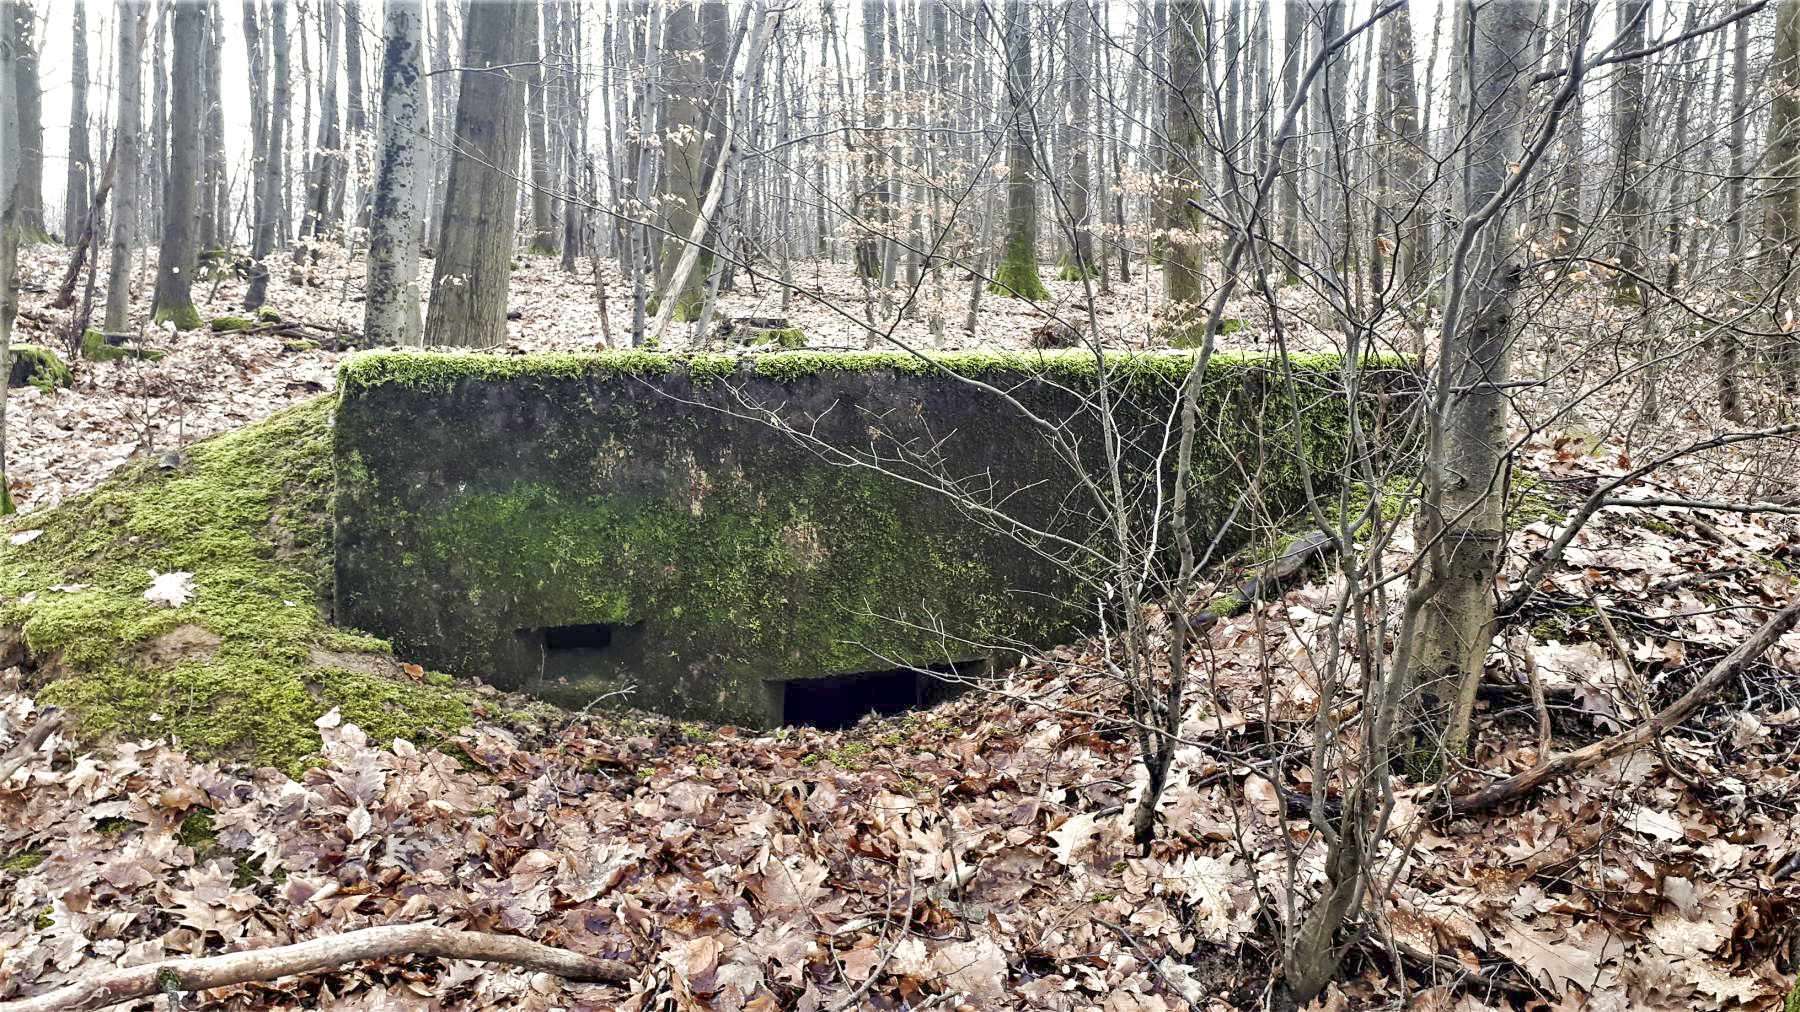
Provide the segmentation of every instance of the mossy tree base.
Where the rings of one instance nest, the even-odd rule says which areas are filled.
[[[49,392],[60,386],[69,386],[73,380],[73,373],[51,349],[31,344],[12,344],[10,348],[10,362],[7,372],[7,385],[14,387],[30,385]]]
[[[1007,297],[1016,297],[1034,301],[1043,301],[1049,299],[1049,293],[1039,274],[1035,260],[1029,255],[1019,255],[1009,252],[996,271],[987,289],[992,294]]]
[[[30,528],[43,533],[7,550],[7,565],[0,568],[0,653],[10,643],[23,650],[41,703],[70,707],[88,739],[175,736],[191,751],[295,769],[319,744],[314,721],[335,706],[378,741],[401,737],[425,743],[468,722],[467,706],[457,693],[369,673],[385,661],[382,642],[327,626],[318,592],[329,585],[328,503],[331,497],[331,397],[295,407],[255,425],[191,446],[184,466],[166,471],[150,461],[124,467],[92,492],[0,524],[0,537]],[[192,572],[193,599],[176,609],[143,598],[155,573]]]
[[[205,326],[206,322],[193,305],[191,303],[181,306],[156,308],[152,316],[152,322],[157,324],[170,323],[178,330],[183,331],[199,329]]]
[[[1066,544],[1097,538],[1103,526],[1068,506],[1073,469],[1023,416],[939,368],[996,384],[1035,412],[1086,434],[1081,469],[1101,473],[1099,423],[1081,389],[1095,382],[1095,359],[1089,352],[902,354],[793,351],[782,355],[678,357],[646,352],[500,357],[378,351],[353,357],[342,367],[336,450],[336,599],[338,620],[392,639],[403,656],[574,706],[629,685],[631,704],[683,716],[763,726],[781,721],[781,681],[980,658],[991,644],[1051,644],[1090,627],[1103,570],[1070,555]],[[1309,374],[1297,429],[1286,389],[1262,359],[1217,355],[1204,382],[1204,410],[1222,429],[1196,457],[1195,509],[1202,518],[1229,514],[1242,459],[1267,458],[1264,501],[1294,507],[1300,494],[1298,455],[1308,456],[1318,477],[1339,472],[1347,406],[1327,393],[1336,358],[1302,359],[1294,368]],[[1127,446],[1155,447],[1192,357],[1166,354],[1107,359],[1121,396],[1116,416]],[[1004,513],[1068,543],[999,534],[947,496],[847,462],[871,458],[916,474],[984,475],[970,505],[1004,504]],[[1148,457],[1127,462],[1126,481],[1142,483],[1155,468]],[[765,410],[807,437],[798,439],[756,419]]]

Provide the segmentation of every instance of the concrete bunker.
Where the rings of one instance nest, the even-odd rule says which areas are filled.
[[[1093,357],[1086,352],[948,353],[926,360],[898,353],[796,351],[745,358],[628,352],[514,356],[379,351],[354,356],[342,366],[334,451],[335,621],[388,638],[404,659],[574,707],[625,689],[628,704],[672,715],[763,727],[793,720],[848,724],[863,711],[932,700],[942,683],[913,669],[959,672],[1005,653],[1067,641],[1096,625],[1081,559],[1067,547],[1098,535],[1076,469],[1103,467]],[[1262,500],[1297,508],[1304,454],[1321,489],[1339,466],[1347,411],[1334,357],[1306,358],[1277,371],[1264,359],[1215,356],[1205,375],[1194,501],[1203,518],[1229,516],[1248,460],[1258,462]],[[1165,432],[1191,357],[1152,353],[1109,360],[1116,428],[1131,481],[1146,481],[1166,468]],[[1060,449],[1043,436],[1045,420],[1067,435]],[[1019,530],[996,523],[994,509],[1023,522]]]

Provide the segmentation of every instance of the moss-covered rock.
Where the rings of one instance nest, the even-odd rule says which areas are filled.
[[[259,323],[270,324],[279,324],[284,322],[281,313],[273,307],[264,305],[256,310],[256,318]]]
[[[1149,483],[1191,355],[976,351],[920,357],[897,352],[797,352],[745,358],[627,353],[515,356],[381,352],[354,356],[341,369],[337,451],[336,598],[340,620],[391,637],[407,657],[577,706],[632,681],[634,705],[742,724],[778,721],[780,681],[975,658],[996,644],[1049,644],[1089,626],[1104,574],[1103,530],[1076,472],[1099,473],[1105,464],[1091,389],[1105,375],[1113,385],[1129,487]],[[1292,508],[1301,492],[1299,456],[1309,457],[1321,490],[1339,468],[1347,409],[1333,356],[1296,360],[1289,376],[1265,358],[1215,355],[1202,378],[1204,430],[1193,492],[1201,522],[1224,519],[1250,469],[1260,469],[1263,501]],[[1065,431],[1078,449],[1073,459],[1006,400],[962,378],[979,378]]]
[[[17,387],[29,384],[47,392],[58,386],[67,386],[73,382],[73,373],[51,349],[31,344],[11,344],[10,349],[10,362],[7,373],[8,386]]]
[[[146,361],[156,361],[166,357],[166,351],[145,347],[128,335],[107,335],[97,330],[90,330],[84,333],[82,345],[82,357],[92,361],[117,361],[134,358]]]
[[[41,701],[71,708],[89,738],[174,735],[193,751],[294,768],[318,743],[314,721],[335,706],[379,741],[398,736],[423,741],[468,721],[462,697],[379,674],[393,664],[380,641],[335,629],[326,622],[330,580],[328,518],[331,489],[331,398],[310,401],[254,425],[191,446],[185,467],[164,471],[148,460],[122,468],[96,489],[49,509],[0,520],[0,537],[29,528],[43,533],[9,549],[0,576],[0,646],[11,641],[23,648]],[[193,599],[169,608],[143,597],[156,573],[192,572]]]
[[[182,306],[157,308],[152,315],[152,322],[157,324],[170,323],[178,330],[184,331],[200,329],[207,323],[195,307],[190,303]]]

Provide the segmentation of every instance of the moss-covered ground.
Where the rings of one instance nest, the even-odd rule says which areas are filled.
[[[168,471],[149,461],[128,465],[92,491],[62,504],[0,521],[0,648],[22,642],[40,703],[66,706],[77,715],[83,735],[96,739],[173,735],[195,752],[294,768],[317,746],[315,720],[335,706],[379,741],[400,736],[425,743],[468,722],[467,704],[458,693],[376,673],[392,665],[382,642],[336,630],[328,624],[332,397],[323,397],[191,447],[187,464]],[[193,599],[173,609],[144,597],[157,573],[192,572]]]

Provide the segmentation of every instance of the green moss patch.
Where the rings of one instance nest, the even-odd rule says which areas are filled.
[[[141,343],[128,344],[115,344],[104,334],[96,330],[87,330],[84,335],[81,349],[82,357],[92,361],[117,361],[133,358],[149,361],[155,361],[164,358],[166,353],[160,350],[142,347]]]
[[[252,330],[258,325],[255,321],[241,317],[229,316],[221,316],[213,318],[210,322],[210,329],[215,332],[238,332]]]
[[[0,536],[31,528],[44,533],[10,549],[0,573],[0,628],[19,635],[42,684],[38,699],[74,710],[87,737],[175,737],[195,752],[295,768],[318,744],[314,721],[335,706],[379,741],[397,736],[424,741],[467,722],[467,706],[453,694],[391,679],[329,660],[383,649],[382,642],[334,629],[325,620],[330,578],[328,518],[331,490],[331,397],[293,407],[263,422],[193,445],[186,466],[164,471],[148,461],[126,466],[93,491],[53,508],[0,521]],[[193,599],[173,609],[143,597],[156,573],[191,572]]]
[[[7,385],[16,387],[29,384],[47,392],[58,386],[69,386],[73,380],[72,372],[52,350],[37,345],[27,344],[12,344],[10,348],[10,360],[7,370]]]

